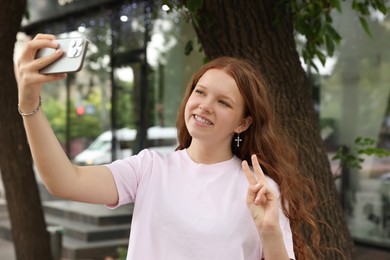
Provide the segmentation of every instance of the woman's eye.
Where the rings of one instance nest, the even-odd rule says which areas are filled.
[[[230,107],[230,104],[225,101],[221,100],[220,99],[219,103],[225,106]]]
[[[204,92],[202,90],[196,89],[195,88],[194,92],[199,94],[203,94]]]

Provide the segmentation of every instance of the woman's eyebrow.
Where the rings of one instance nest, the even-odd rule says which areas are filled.
[[[218,98],[226,99],[230,101],[233,105],[234,104],[236,103],[235,99],[234,99],[231,97],[225,94],[222,94],[218,95]],[[206,86],[200,83],[197,83],[194,88],[198,87],[203,89],[207,90],[210,89]]]
[[[199,83],[198,83],[194,86],[197,87],[207,88],[207,87]]]

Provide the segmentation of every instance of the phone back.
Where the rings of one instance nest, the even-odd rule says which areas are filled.
[[[79,71],[82,68],[88,44],[88,40],[83,37],[77,37],[75,38],[58,39],[55,41],[59,43],[59,48],[62,49],[64,53],[62,57],[40,70],[40,73],[45,74],[66,73]],[[37,58],[43,57],[54,53],[57,50],[50,48],[39,49],[36,55],[36,59]]]

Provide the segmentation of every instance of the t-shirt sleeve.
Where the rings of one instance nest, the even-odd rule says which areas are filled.
[[[292,234],[289,220],[285,214],[282,208],[280,198],[279,200],[279,222],[283,233],[283,237],[287,252],[290,259],[295,259],[294,249],[293,242]],[[280,196],[280,191],[278,185],[270,178],[266,176],[268,184],[274,191],[277,195],[278,196]]]
[[[122,205],[134,202],[136,197],[138,187],[141,180],[143,176],[147,173],[150,168],[152,160],[151,153],[147,150],[142,150],[139,154],[131,156],[127,158],[115,161],[109,164],[103,165],[108,167],[112,174],[115,182],[118,194],[118,204],[107,204],[106,206],[109,208],[116,208]]]

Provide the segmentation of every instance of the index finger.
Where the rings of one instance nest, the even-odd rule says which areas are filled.
[[[19,58],[19,60],[28,59],[26,60],[31,60],[35,59],[35,56],[38,49],[47,48],[51,48],[55,49],[58,48],[58,43],[54,40],[57,38],[53,35],[37,35],[34,39],[27,42],[26,45]]]
[[[251,185],[255,185],[259,182],[257,180],[252,173],[252,172],[247,162],[247,161],[243,160],[245,161],[242,161],[242,168],[244,172],[248,182]]]
[[[258,161],[258,159],[256,155],[254,153],[251,157],[252,165],[254,169],[256,178],[259,181],[266,181],[266,179],[263,171]]]
[[[55,40],[57,37],[56,36],[52,34],[47,34],[39,33],[33,38],[36,39],[44,39]]]

